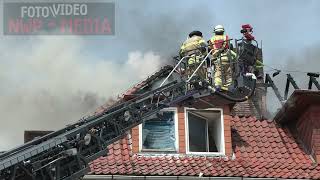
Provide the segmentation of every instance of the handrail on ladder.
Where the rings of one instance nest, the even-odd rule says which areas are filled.
[[[177,64],[174,68],[165,79],[160,85],[160,87],[163,86],[163,85],[168,79],[180,64],[185,58],[190,57],[192,56],[186,56],[182,58]],[[202,65],[206,59],[211,53],[213,50],[214,49],[211,49],[200,64],[195,71],[187,81],[188,83],[191,79]],[[230,41],[234,39],[229,39],[226,41]]]
[[[182,58],[177,64],[174,68],[164,80],[160,85],[161,88],[163,85],[173,73],[184,59],[192,56],[186,56]]]
[[[193,57],[191,56],[186,56],[182,58],[177,64],[174,68],[164,80],[160,85],[161,88],[163,85],[173,73],[184,59],[189,57]],[[191,76],[187,81],[188,83],[191,79],[202,65],[205,61],[209,55],[210,55],[213,50],[210,50],[209,52],[205,57],[197,68]]]
[[[213,49],[209,51],[209,52],[202,61],[193,73],[187,81],[187,84],[195,74],[206,60],[209,55],[210,55],[213,50]]]

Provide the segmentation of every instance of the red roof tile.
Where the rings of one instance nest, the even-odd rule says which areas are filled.
[[[308,155],[303,150],[302,146],[296,138],[296,134],[291,134],[287,128],[280,128],[274,122],[265,120],[260,120],[250,117],[244,118],[234,117],[232,120],[232,137],[233,147],[236,158],[233,160],[229,158],[183,155],[145,156],[141,154],[132,154],[129,136],[109,146],[109,155],[106,157],[102,157],[90,163],[91,170],[91,174],[108,174],[131,175],[158,175],[197,176],[201,172],[205,176],[229,176],[252,177],[298,178],[305,178],[320,179],[320,165],[314,166],[312,161]]]

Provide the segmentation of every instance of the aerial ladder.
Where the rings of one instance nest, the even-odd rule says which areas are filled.
[[[175,66],[167,66],[163,68],[156,74],[148,78],[146,82],[149,83],[156,80],[162,81],[159,87],[153,89],[147,88],[143,90],[136,92],[132,98],[125,101],[123,100],[118,102],[101,113],[96,114],[80,120],[59,130],[33,140],[6,152],[0,154],[0,180],[21,180],[25,179],[40,180],[70,180],[79,179],[90,171],[89,163],[97,158],[108,154],[107,146],[123,137],[127,131],[143,122],[153,118],[157,118],[161,109],[176,105],[187,100],[192,100],[205,95],[216,95],[234,102],[239,102],[247,100],[254,92],[256,80],[254,74],[240,72],[237,70],[241,61],[241,53],[237,46],[236,50],[239,55],[234,62],[233,83],[231,90],[223,92],[215,90],[214,86],[208,80],[197,77],[197,71],[207,63],[208,58],[213,61],[210,57],[211,51],[203,58],[196,69],[191,75],[186,77],[184,73],[187,67],[187,57],[178,58]]]

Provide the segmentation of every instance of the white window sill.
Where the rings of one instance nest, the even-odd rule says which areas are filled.
[[[203,152],[193,152],[185,153],[171,152],[173,153],[167,152],[140,152],[135,154],[139,156],[152,157],[161,157],[165,156],[182,157],[202,157],[219,158],[226,158],[227,156],[225,154],[221,153],[217,153],[207,152],[209,153]]]
[[[176,152],[138,152],[140,153],[135,153],[139,156],[153,157],[166,156],[178,156],[182,155]]]
[[[187,152],[186,155],[191,155],[206,156],[213,156],[220,157],[224,156],[222,157],[226,156],[225,153],[219,152]]]
[[[174,150],[169,150],[163,149],[163,150],[149,149],[143,149],[139,152],[144,153],[145,152],[149,152],[154,153],[152,152],[156,153],[160,153],[162,152],[169,153],[175,153],[178,151]]]

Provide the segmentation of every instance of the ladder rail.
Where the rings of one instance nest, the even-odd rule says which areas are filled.
[[[201,62],[193,73],[189,78],[187,81],[187,83],[189,83],[191,79],[195,76],[196,73],[200,68],[209,56],[213,50],[214,49],[210,50],[203,60]]]
[[[189,58],[187,57],[192,57],[190,56],[186,56],[182,58],[181,59],[176,65],[173,69],[169,74],[163,81],[160,85],[159,87],[162,87],[164,84],[169,78],[178,67],[184,59]]]

